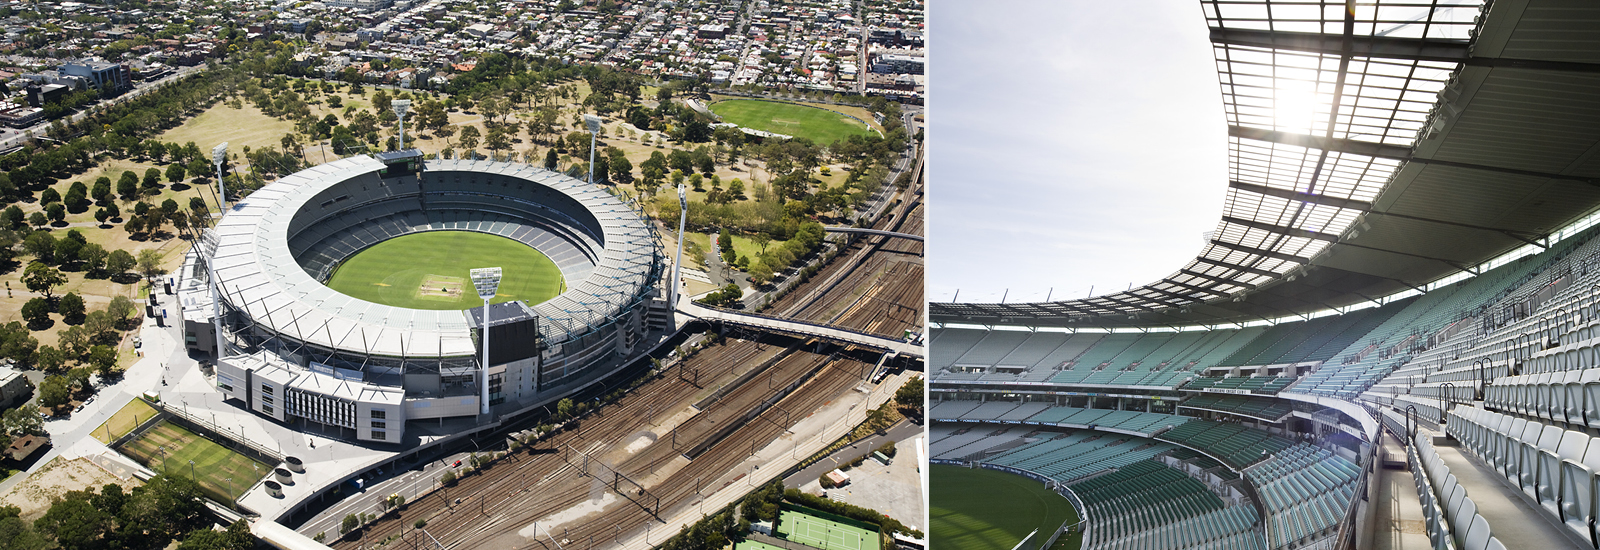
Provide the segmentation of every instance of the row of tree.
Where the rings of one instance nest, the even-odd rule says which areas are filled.
[[[209,515],[202,503],[202,491],[191,479],[161,474],[130,491],[117,484],[106,484],[98,492],[90,490],[69,491],[55,500],[43,516],[31,522],[20,518],[21,510],[15,506],[0,506],[0,532],[6,548],[21,550],[41,550],[58,547],[70,549],[91,548],[151,549],[170,548],[176,541],[178,550],[250,550],[256,542],[244,520],[237,521],[224,530],[212,530]]]

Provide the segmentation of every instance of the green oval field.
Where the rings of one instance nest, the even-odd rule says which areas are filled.
[[[406,235],[385,241],[361,251],[341,264],[329,279],[328,286],[341,293],[364,300],[400,308],[435,310],[462,310],[483,305],[469,278],[470,268],[503,267],[503,277],[494,304],[518,299],[535,305],[555,297],[565,290],[564,281],[558,267],[542,253],[520,242],[500,236],[468,231],[431,231]]]
[[[1041,483],[1024,477],[996,471],[939,464],[932,464],[929,471],[930,487],[930,546],[936,548],[960,548],[966,550],[1010,550],[1036,529],[1040,530],[1024,548],[1031,550],[1046,542],[1051,533],[1069,519],[1076,523],[1077,514],[1070,502]],[[1064,535],[1052,549],[1076,550],[1080,542],[1076,535]]]
[[[872,129],[862,122],[841,113],[820,108],[788,103],[752,100],[726,100],[709,105],[711,110],[727,122],[751,129],[807,138],[820,145],[826,145],[853,135],[877,135]]]

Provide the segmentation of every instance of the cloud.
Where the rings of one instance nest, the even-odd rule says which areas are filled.
[[[942,2],[929,7],[929,300],[946,301],[960,288],[962,301],[979,300],[980,294],[1043,295],[1051,289],[1122,289],[1152,282],[1177,270],[1200,250],[1202,232],[1216,228],[1227,183],[1226,126],[1205,21],[1191,1],[1151,0],[1136,2]]]

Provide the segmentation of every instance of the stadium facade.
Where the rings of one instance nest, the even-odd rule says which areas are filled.
[[[592,184],[528,165],[486,161],[424,160],[414,151],[348,157],[285,177],[236,202],[189,256],[177,277],[189,349],[213,353],[218,311],[227,347],[215,364],[217,389],[256,413],[283,422],[336,427],[360,441],[402,442],[407,421],[479,417],[484,383],[493,413],[513,412],[552,399],[615,370],[650,344],[671,321],[657,287],[663,266],[656,234],[633,206]],[[473,231],[511,238],[542,252],[557,264],[568,290],[542,304],[511,301],[491,305],[486,323],[482,307],[461,311],[418,310],[388,306],[345,296],[323,284],[342,261],[381,241],[423,231]],[[483,376],[480,336],[487,329],[490,342],[487,377]],[[208,272],[215,272],[218,301],[212,302]]]
[[[933,461],[1006,471],[1040,480],[1063,492],[1083,516],[1084,548],[1371,548],[1380,534],[1401,548],[1400,507],[1377,497],[1380,477],[1403,475],[1418,505],[1430,548],[1599,547],[1600,443],[1600,362],[1594,352],[1600,332],[1600,129],[1600,11],[1588,4],[1549,0],[1463,4],[1439,2],[1327,4],[1203,1],[1229,126],[1230,171],[1224,216],[1197,257],[1160,281],[1092,298],[1038,303],[930,303],[930,451]],[[1399,474],[1382,470],[1397,461],[1412,469]],[[1306,105],[1312,112],[1286,112],[1281,105]]]

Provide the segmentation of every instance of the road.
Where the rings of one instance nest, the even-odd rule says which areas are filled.
[[[851,460],[890,441],[900,442],[922,434],[924,427],[909,420],[903,419],[887,430],[848,447],[842,448],[830,455],[784,479],[785,487],[799,487],[809,482],[814,481],[827,472],[837,468],[840,464]]]
[[[121,96],[96,104],[98,106],[114,106],[137,98],[152,90],[191,74],[206,70],[205,65],[190,67],[181,67],[173,74],[153,82],[146,82],[136,86],[135,89]],[[47,132],[52,121],[47,121],[23,130],[7,129],[0,131],[0,149],[8,149],[22,144],[30,140],[32,136],[42,136]],[[87,111],[80,111],[65,119],[68,123],[80,121],[87,116]]]

